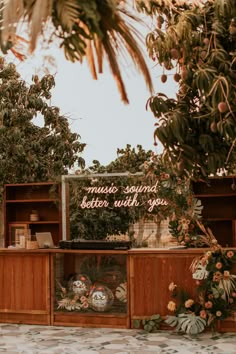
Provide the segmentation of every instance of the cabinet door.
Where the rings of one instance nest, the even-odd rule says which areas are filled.
[[[9,250],[9,254],[0,254],[0,282],[1,286],[0,307],[0,322],[39,324],[50,324],[50,283],[49,254],[43,254],[27,251],[27,253],[20,251],[11,254]]]
[[[192,278],[189,268],[195,255],[186,253],[180,254],[169,253],[164,254],[160,253],[148,254],[130,255],[130,288],[131,320],[144,318],[155,314],[159,314],[163,316],[167,315],[167,305],[171,298],[171,294],[168,288],[169,284],[173,282],[181,288],[183,288],[188,291],[190,295],[194,293],[194,288],[195,282]]]
[[[53,263],[54,269],[54,283],[51,287],[54,289],[52,323],[55,325],[74,326],[106,327],[129,328],[129,310],[127,272],[127,255],[124,253],[119,254],[119,252],[113,254],[108,252],[96,251],[74,251],[69,252],[58,252],[54,257]]]

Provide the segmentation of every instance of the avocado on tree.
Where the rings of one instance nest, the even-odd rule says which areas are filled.
[[[160,92],[150,97],[147,104],[157,119],[154,135],[164,146],[163,159],[170,161],[179,172],[195,178],[206,178],[210,175],[216,175],[221,172],[228,174],[235,173],[236,161],[236,92],[235,88],[236,70],[236,2],[232,0],[205,0],[185,1],[181,0],[141,1],[137,0],[138,9],[155,18],[156,22],[155,29],[147,35],[146,42],[149,55],[157,64],[163,68],[163,75],[170,74],[178,86],[178,90],[175,99]]]

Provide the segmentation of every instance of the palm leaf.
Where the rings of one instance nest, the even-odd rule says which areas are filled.
[[[2,26],[1,39],[4,45],[10,38],[14,41],[16,29],[16,25],[22,17],[24,11],[23,0],[7,0],[9,1],[4,1],[4,4],[1,10]]]
[[[57,16],[60,21],[61,26],[66,30],[66,31],[71,32],[73,26],[78,19],[79,17],[79,10],[80,8],[77,0],[60,0],[55,3],[55,7],[57,14]]]
[[[231,276],[227,279],[222,278],[219,283],[218,287],[223,290],[223,293],[222,298],[227,301],[229,300],[231,293],[235,291],[236,287],[236,283],[235,280],[236,276],[232,275],[229,275]]]
[[[31,37],[30,46],[30,51],[32,52],[35,50],[36,44],[37,39],[41,32],[44,25],[51,14],[52,12],[52,4],[53,0],[46,0],[40,1],[42,0],[36,0],[32,12],[30,24],[31,29],[30,30],[30,39]]]

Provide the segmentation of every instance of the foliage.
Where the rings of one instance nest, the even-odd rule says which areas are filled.
[[[152,333],[157,331],[160,327],[160,325],[163,321],[162,317],[158,314],[155,314],[148,318],[142,319],[141,320],[137,319],[133,320],[133,322],[134,328],[138,329],[141,327],[143,328],[145,332]]]
[[[104,239],[107,235],[120,234],[124,234],[129,231],[130,225],[134,224],[146,210],[142,206],[138,208],[99,208],[99,214],[97,208],[83,209],[80,206],[83,199],[83,189],[93,186],[106,186],[115,184],[120,189],[124,186],[132,184],[140,184],[142,180],[141,176],[132,176],[131,174],[138,171],[141,174],[141,167],[144,162],[150,159],[152,152],[143,150],[142,146],[138,145],[137,149],[133,148],[128,144],[125,149],[117,149],[118,156],[116,160],[112,162],[107,166],[102,166],[98,161],[94,161],[93,165],[77,174],[79,179],[69,182],[70,194],[70,214],[71,238],[100,239]],[[106,201],[111,205],[114,201],[114,194],[102,195],[102,199]],[[109,176],[109,173],[127,173],[126,175],[116,176]],[[101,174],[101,178],[93,177],[95,174]],[[119,192],[117,199],[122,197]],[[85,178],[80,178],[81,174]]]
[[[22,22],[26,25],[30,35],[30,50],[34,51],[38,37],[43,33],[45,42],[48,37],[48,44],[59,41],[59,45],[64,51],[66,59],[72,62],[81,61],[86,57],[93,77],[96,80],[98,76],[103,70],[103,64],[105,55],[108,61],[112,74],[116,82],[123,101],[128,104],[128,98],[120,68],[118,57],[125,56],[129,58],[134,63],[136,68],[142,75],[146,82],[148,88],[152,93],[152,82],[148,68],[143,55],[141,47],[142,41],[141,33],[135,28],[141,21],[134,11],[129,9],[129,1],[105,0],[60,0],[28,1],[18,0],[8,0],[0,10],[0,18],[3,22],[3,28],[1,33],[1,50],[5,53],[10,49],[14,49],[15,44],[19,41],[19,33],[22,27]]]
[[[154,135],[164,146],[163,158],[174,165],[179,172],[187,174],[191,177],[205,179],[211,174],[215,175],[220,172],[231,173],[235,172],[235,165],[236,153],[235,149],[236,123],[236,92],[235,88],[236,66],[236,4],[235,0],[181,1],[167,0],[157,1],[137,1],[138,9],[156,18],[156,27],[146,38],[147,47],[150,57],[163,68],[162,82],[166,81],[168,70],[179,87],[176,98],[168,97],[162,93],[157,93],[148,100],[147,105],[157,119]]]
[[[195,259],[192,264],[191,269],[193,276],[196,281],[196,299],[194,299],[180,289],[173,282],[168,286],[174,301],[169,301],[168,306],[169,311],[174,312],[175,316],[167,316],[166,323],[171,326],[175,327],[176,331],[184,332],[190,334],[197,334],[201,332],[206,328],[209,327],[214,329],[217,321],[227,319],[236,308],[236,275],[232,274],[234,264],[236,263],[236,254],[234,250],[226,249],[222,249],[213,237],[210,242],[211,246],[210,250],[206,251],[201,257]]]
[[[31,85],[27,85],[20,77],[14,64],[9,64],[5,63],[3,58],[0,58],[0,92],[1,96],[0,109],[0,183],[1,193],[4,184],[11,183],[19,183],[54,180],[63,174],[67,174],[68,170],[74,166],[78,168],[78,164],[83,164],[83,160],[80,155],[84,148],[84,144],[80,143],[78,134],[71,132],[69,126],[67,118],[61,115],[58,107],[49,105],[49,100],[51,96],[51,89],[55,86],[54,78],[49,75],[44,77],[40,80],[37,76],[33,76],[33,81]]]

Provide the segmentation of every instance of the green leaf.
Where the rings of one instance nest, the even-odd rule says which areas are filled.
[[[140,327],[141,321],[137,319],[133,320],[133,322],[134,328],[139,329]]]

